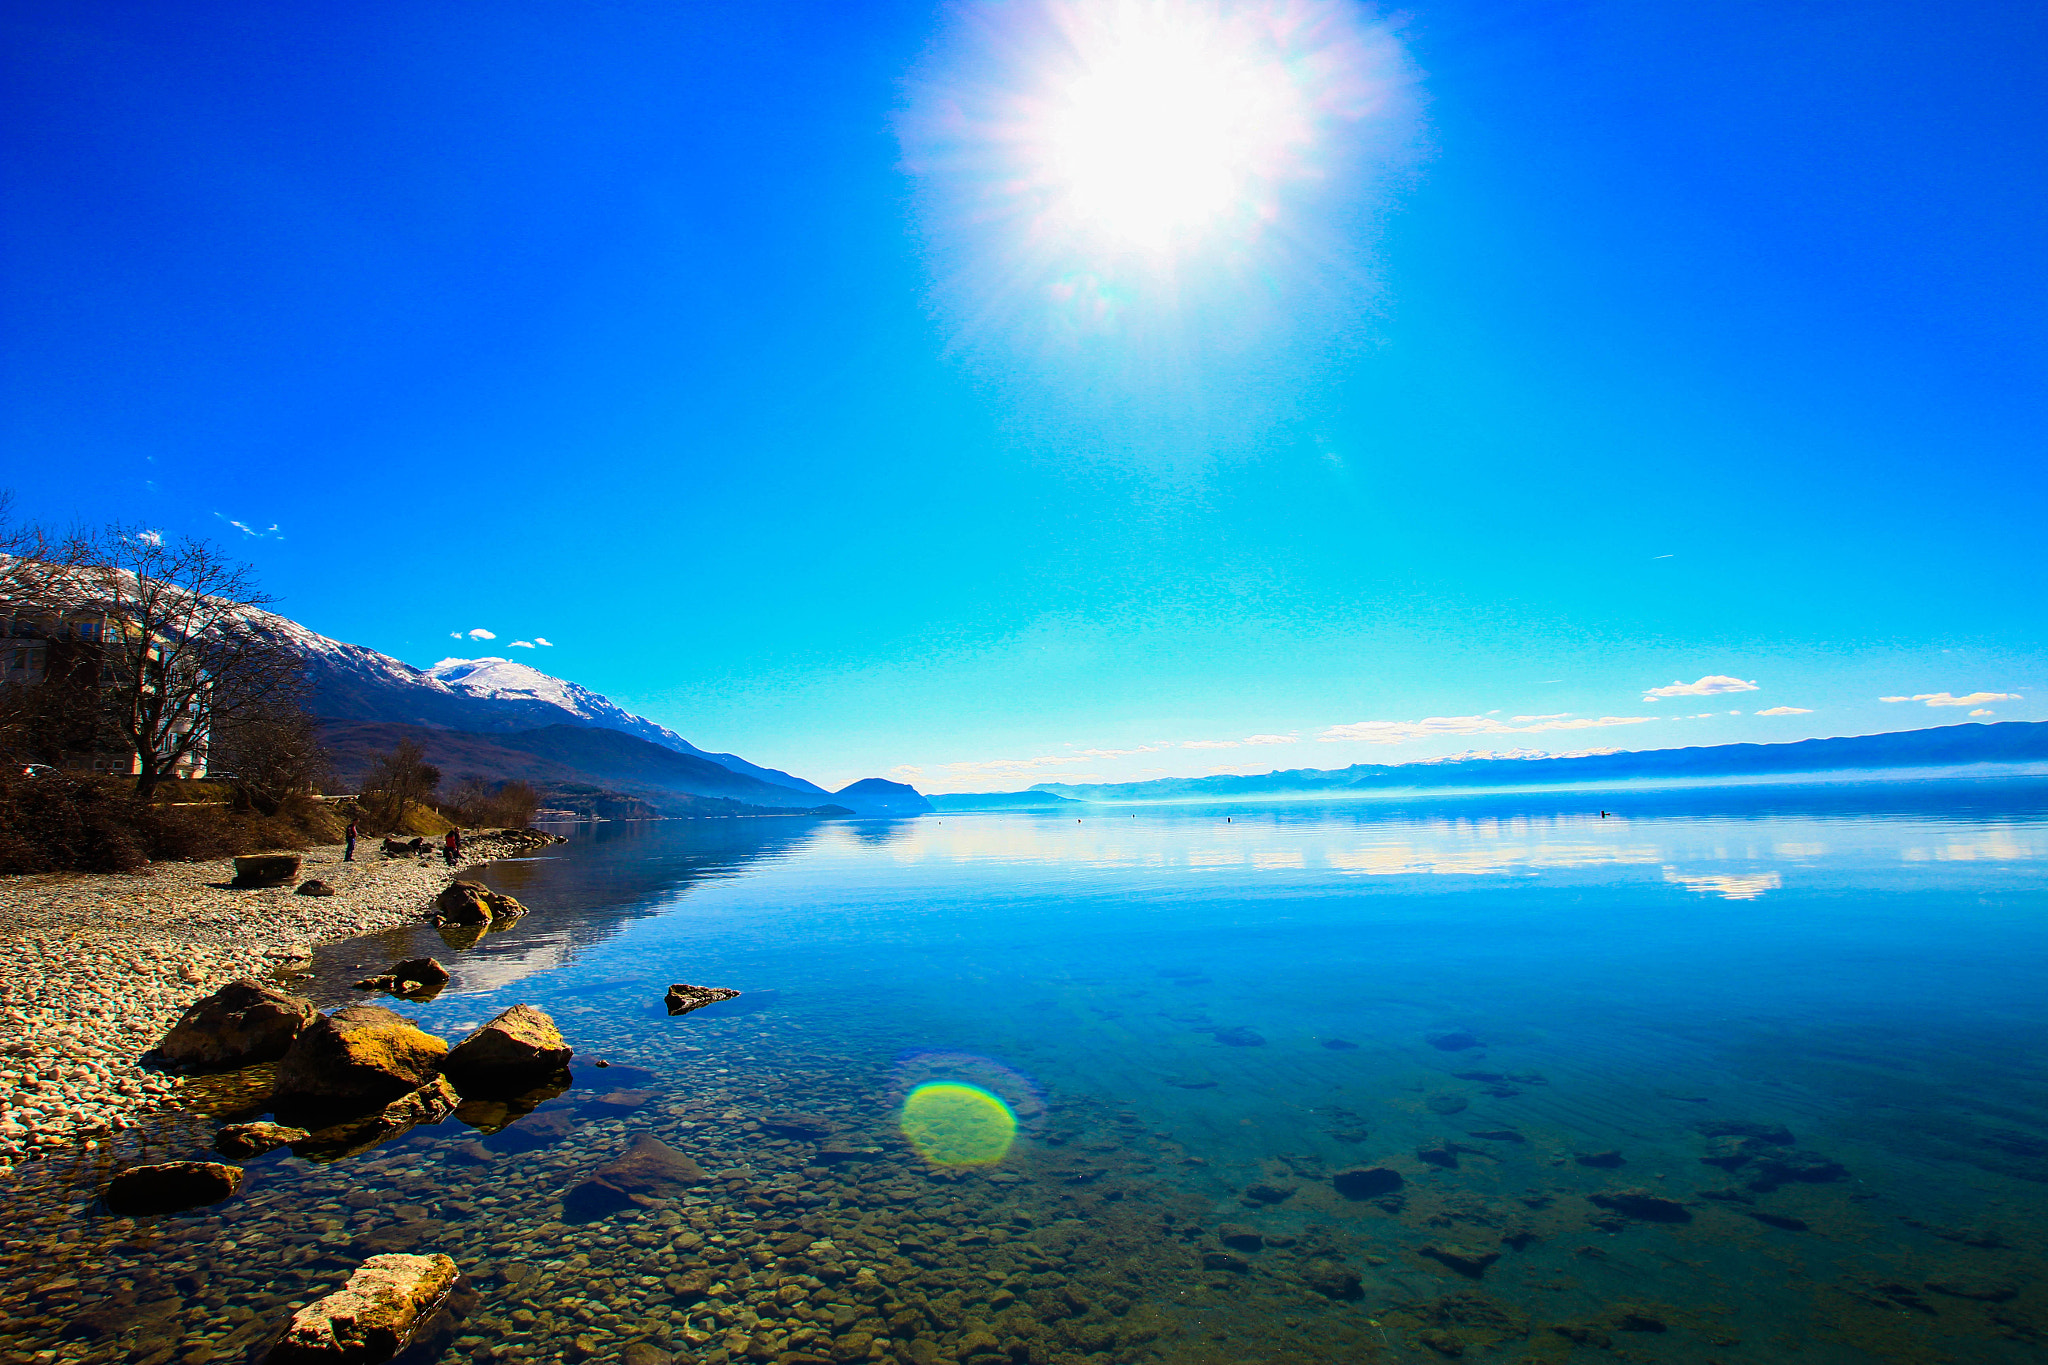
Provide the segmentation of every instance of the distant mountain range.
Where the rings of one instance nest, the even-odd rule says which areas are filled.
[[[244,618],[305,659],[310,687],[309,709],[319,718],[340,779],[357,783],[376,756],[406,737],[419,742],[450,783],[472,775],[491,781],[524,780],[539,786],[548,802],[588,813],[691,815],[784,814],[895,816],[930,810],[920,794],[901,784],[866,778],[836,795],[807,780],[727,754],[703,751],[667,728],[628,712],[600,694],[507,658],[446,659],[424,670],[377,651],[327,638],[281,615],[251,610]]]
[[[1971,723],[1909,731],[1772,744],[1735,744],[1558,757],[1544,755],[1462,757],[1401,764],[1360,764],[1333,770],[1297,769],[1252,776],[1227,775],[1118,784],[1040,783],[1032,790],[1096,801],[1156,801],[1441,788],[1571,785],[1912,768],[1937,768],[2048,761],[2048,722]]]
[[[1057,809],[1083,803],[1043,790],[1028,790],[1008,792],[935,794],[928,798],[932,809],[941,812],[978,812]]]

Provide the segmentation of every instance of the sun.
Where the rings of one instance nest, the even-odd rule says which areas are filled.
[[[1287,62],[1268,10],[1203,5],[1182,0],[1111,0],[1063,8],[1059,13],[1060,43],[1018,105],[1017,161],[1048,232],[1098,238],[1098,245],[1161,253],[1192,247],[1219,230],[1247,230],[1271,215],[1273,194],[1281,184],[1300,175],[1316,132],[1312,94]]]

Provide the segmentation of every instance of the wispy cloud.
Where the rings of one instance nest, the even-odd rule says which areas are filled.
[[[1377,744],[1399,744],[1421,739],[1487,734],[1512,734],[1575,730],[1647,723],[1659,719],[1655,717],[1548,718],[1524,725],[1507,724],[1493,717],[1492,716],[1434,717],[1412,722],[1390,721],[1366,721],[1330,727],[1317,737],[1320,742],[1361,742]]]
[[[1758,690],[1758,683],[1724,675],[1706,675],[1691,683],[1676,681],[1671,685],[1647,690],[1644,694],[1644,700],[1685,696],[1712,696]]]
[[[1183,741],[1179,747],[1186,749],[1226,749],[1240,747],[1240,741],[1199,740]]]
[[[1962,707],[1979,706],[1989,702],[2019,701],[2024,699],[2021,695],[1979,691],[1960,696],[1945,692],[1907,696],[1892,696],[1880,697],[1881,701],[1889,703],[1920,702],[1930,707]]]
[[[284,539],[279,531],[279,527],[276,523],[266,529],[260,530],[242,521],[227,517],[223,514],[214,511],[214,516],[250,537]]]
[[[1785,706],[1780,706],[1757,711],[1755,714],[1759,716],[1779,716],[1811,714],[1813,709]]]
[[[494,632],[483,628],[474,628],[467,632],[468,638],[476,640],[493,640],[497,638]]]
[[[543,637],[535,636],[534,643],[540,647],[554,647],[553,642],[549,641]]]
[[[1985,708],[1980,708],[1969,711],[1968,716],[1975,717],[1991,716],[1997,714],[1993,711]]]
[[[1544,721],[1557,720],[1568,718],[1572,713],[1554,713],[1546,715],[1520,716],[1513,717],[1516,723],[1521,724]]]
[[[1291,735],[1254,735],[1245,738],[1240,742],[1245,745],[1252,746],[1286,744],[1291,744],[1299,742],[1298,737]]]
[[[141,543],[157,548],[163,544],[163,537],[160,532],[152,530],[144,530],[136,534],[134,539]]]
[[[508,647],[532,649],[536,647],[533,642],[524,640],[513,640]]]

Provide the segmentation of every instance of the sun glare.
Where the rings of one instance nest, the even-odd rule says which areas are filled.
[[[1397,36],[1356,0],[961,0],[910,82],[898,128],[934,275],[934,311],[951,327],[953,350],[1028,405],[1030,426],[1067,448],[1211,450],[1267,428],[1371,314],[1374,297],[1369,261],[1377,215],[1420,142],[1418,79]]]
[[[1268,25],[1212,8],[1154,1],[1076,7],[1063,11],[1066,50],[1022,103],[1019,152],[1048,226],[1062,232],[1101,235],[1107,242],[1157,253],[1195,244],[1213,228],[1248,228],[1270,214],[1269,194],[1279,183],[1302,174],[1300,158],[1313,140],[1314,122],[1309,96],[1277,50]]]

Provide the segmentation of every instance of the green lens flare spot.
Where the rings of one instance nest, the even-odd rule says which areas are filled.
[[[955,1082],[929,1082],[914,1089],[904,1102],[900,1128],[924,1159],[941,1166],[970,1166],[995,1164],[1006,1156],[1016,1136],[1017,1119],[1002,1099],[976,1086]]]

